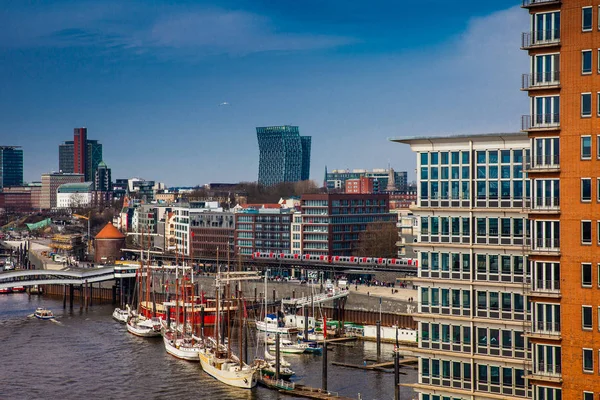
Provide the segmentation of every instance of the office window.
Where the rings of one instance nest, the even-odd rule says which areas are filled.
[[[600,117],[600,103],[596,102],[598,103],[597,105],[597,113]],[[598,100],[600,100],[600,92],[597,92],[597,99]]]
[[[592,70],[592,50],[582,50],[582,74],[591,74]]]
[[[591,136],[582,136],[581,141],[581,158],[584,159],[591,159]]]
[[[582,8],[582,31],[592,31],[593,17],[592,15],[593,11],[592,7],[586,7]]]
[[[592,108],[591,93],[582,93],[581,96],[581,116],[584,117],[590,117]]]
[[[594,368],[593,363],[593,350],[591,349],[583,349],[583,368],[584,372],[593,372]]]
[[[592,392],[583,392],[583,400],[594,400],[594,393]]]
[[[591,200],[591,194],[592,190],[591,186],[592,182],[591,178],[581,178],[581,201],[586,202],[590,202]]]
[[[590,238],[592,237],[591,228],[592,226],[591,221],[581,221],[581,238],[582,244],[591,244],[592,239]]]
[[[588,330],[592,329],[593,324],[592,311],[592,307],[590,306],[582,306],[582,327],[584,330]]]
[[[591,287],[592,285],[592,264],[590,263],[583,263],[582,266],[582,286],[585,287]]]

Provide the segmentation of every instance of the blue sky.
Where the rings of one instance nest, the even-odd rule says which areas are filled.
[[[103,142],[105,162],[113,169],[113,178],[138,176],[163,181],[170,186],[257,180],[258,154],[255,126],[298,124],[301,134],[312,136],[311,178],[321,183],[324,168],[381,168],[391,164],[395,169],[414,171],[414,157],[406,146],[388,142],[387,137],[458,133],[518,131],[521,114],[527,114],[527,96],[519,91],[521,74],[529,71],[526,53],[519,50],[520,32],[528,29],[528,15],[515,1],[427,0],[412,2],[394,0],[358,1],[325,1],[231,0],[226,2],[180,1],[89,1],[81,0],[45,1],[3,0],[0,17],[0,144],[22,145],[25,152],[25,180],[39,180],[41,173],[58,169],[58,143],[72,139],[73,127],[87,126],[89,138]]]

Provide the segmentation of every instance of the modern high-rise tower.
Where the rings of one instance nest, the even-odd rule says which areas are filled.
[[[65,142],[59,145],[59,171],[66,173],[79,173],[84,174],[85,182],[93,182],[95,178],[95,172],[99,164],[103,158],[103,145],[96,140],[87,139],[87,128],[74,128],[74,140]]]
[[[298,126],[287,126],[259,127],[256,128],[260,154],[258,183],[268,186],[284,182],[295,182],[309,179],[310,165],[311,136],[300,136]]]
[[[74,162],[74,173],[82,174],[86,175],[87,163],[87,128],[74,128],[74,152],[73,156]]]
[[[0,188],[12,186],[23,186],[23,150],[18,146],[0,146]]]

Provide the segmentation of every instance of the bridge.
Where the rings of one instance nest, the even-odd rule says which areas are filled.
[[[109,281],[120,278],[135,278],[138,267],[132,266],[106,266],[106,267],[90,269],[76,268],[72,268],[60,270],[16,270],[0,272],[0,289],[4,289],[19,286],[31,286],[47,284],[62,284],[83,285],[86,283],[92,283],[105,281]]]

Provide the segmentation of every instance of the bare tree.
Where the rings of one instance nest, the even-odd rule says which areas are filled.
[[[397,257],[398,250],[396,244],[399,240],[398,235],[398,229],[395,222],[373,222],[368,224],[366,230],[360,233],[358,246],[354,251],[354,255],[362,257],[372,257],[393,258]]]

